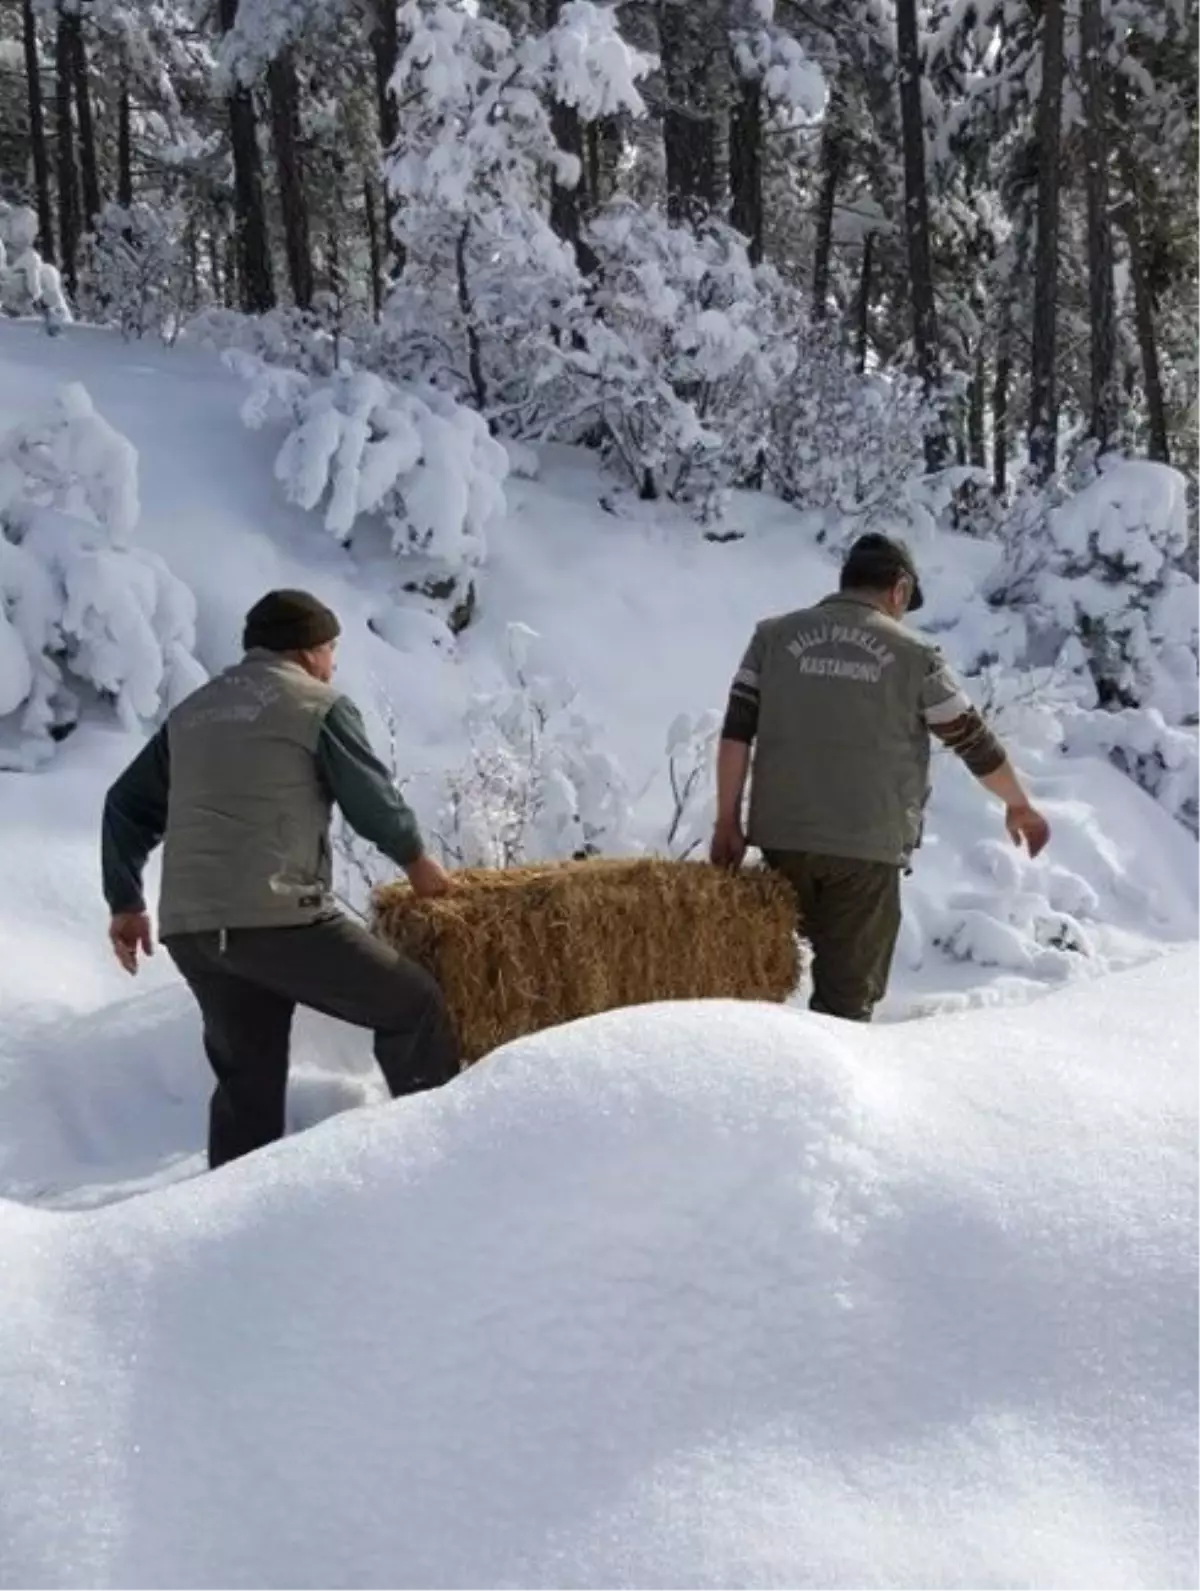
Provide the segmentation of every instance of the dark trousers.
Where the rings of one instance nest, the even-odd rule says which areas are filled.
[[[166,947],[201,1008],[206,1053],[218,1081],[210,1107],[208,1159],[213,1168],[283,1136],[291,1025],[297,1004],[361,1027],[375,1030],[374,1053],[393,1097],[443,1085],[459,1072],[458,1047],[441,993],[432,977],[347,918],[332,918],[308,926],[177,935],[165,940]]]
[[[766,863],[787,878],[796,892],[801,936],[809,941],[813,953],[811,1010],[851,1020],[869,1022],[875,1006],[885,993],[900,923],[900,867],[889,864],[790,851],[766,851]]]

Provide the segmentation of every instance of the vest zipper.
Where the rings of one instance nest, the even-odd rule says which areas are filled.
[[[219,954],[223,955],[227,952],[228,937],[228,933],[226,929],[222,928],[219,932],[218,941],[218,946]]]

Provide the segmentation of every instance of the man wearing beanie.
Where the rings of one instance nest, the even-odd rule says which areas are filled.
[[[749,842],[796,890],[800,930],[814,951],[812,1009],[847,1020],[869,1021],[886,987],[901,920],[900,878],[920,840],[929,787],[931,735],[954,752],[983,786],[1005,804],[1008,835],[1035,857],[1047,843],[1050,828],[1031,803],[1002,746],[965,695],[933,645],[900,623],[923,602],[916,566],[906,545],[877,533],[857,539],[843,565],[839,592],[816,605],[761,622],[734,678],[718,753],[718,811],[710,855],[717,865],[739,867]],[[753,748],[748,827],[744,832],[741,807]]]
[[[200,1006],[206,1051],[218,1082],[210,1108],[208,1158],[213,1168],[283,1136],[291,1021],[298,1004],[374,1031],[377,1059],[393,1097],[435,1087],[457,1074],[459,1057],[444,1002],[434,979],[337,911],[332,892],[331,813],[335,803],[353,829],[403,869],[418,896],[437,895],[451,887],[447,873],[425,853],[416,820],[372,750],[357,708],[331,685],[339,623],[332,611],[305,591],[271,591],[248,612],[244,632],[245,658],[182,703],[108,792],[103,818],[102,863],[105,896],[112,915],[110,939],[120,964],[131,974],[154,945],[141,882],[150,851],[165,842],[158,932]]]

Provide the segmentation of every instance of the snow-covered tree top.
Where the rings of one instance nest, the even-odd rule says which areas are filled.
[[[134,445],[97,412],[84,385],[74,382],[62,388],[46,410],[14,426],[0,438],[0,508],[10,505],[28,481],[44,487],[51,501],[74,511],[84,507],[108,533],[113,546],[125,546],[140,514],[137,477],[138,457]]]

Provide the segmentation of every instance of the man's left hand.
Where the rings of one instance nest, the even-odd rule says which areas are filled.
[[[1035,858],[1044,849],[1050,838],[1050,826],[1041,813],[1027,803],[1008,805],[1006,812],[1006,828],[1014,844],[1018,846],[1024,844],[1031,858]]]
[[[148,913],[142,912],[114,913],[109,928],[109,940],[115,955],[122,968],[131,975],[136,975],[139,967],[139,952],[150,958],[155,952],[151,922]]]

